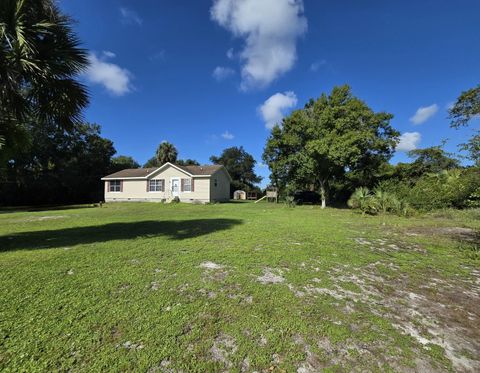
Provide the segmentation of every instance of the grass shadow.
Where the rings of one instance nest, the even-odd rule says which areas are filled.
[[[243,220],[233,219],[192,219],[194,220],[162,221],[148,221],[117,223],[113,223],[102,225],[27,232],[22,232],[4,236],[0,236],[0,252],[20,250],[30,250],[72,246],[80,244],[88,244],[104,242],[115,240],[127,240],[142,237],[157,237],[162,236],[174,240],[182,240],[201,236],[220,231],[229,229],[236,225],[242,224]]]
[[[96,204],[80,204],[78,205],[54,205],[32,206],[20,206],[0,207],[0,214],[4,214],[18,212],[35,212],[67,210],[77,209],[96,208]]]

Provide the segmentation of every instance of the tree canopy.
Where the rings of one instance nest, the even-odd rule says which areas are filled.
[[[303,109],[294,111],[290,116],[284,118],[283,123],[274,127],[265,147],[263,158],[270,168],[272,181],[279,187],[291,192],[298,188],[319,190],[322,200],[322,207],[325,207],[329,186],[334,181],[344,178],[347,171],[368,174],[373,172],[392,157],[400,133],[390,126],[391,114],[383,112],[376,113],[362,101],[352,95],[350,87],[345,85],[333,89],[329,95],[323,94],[316,100],[310,100]]]
[[[456,128],[467,125],[470,120],[474,117],[480,115],[480,84],[476,87],[468,90],[461,93],[457,100],[453,106],[449,111],[449,116],[451,120],[451,127]]]
[[[128,169],[135,169],[140,167],[140,165],[131,156],[119,155],[120,156],[113,157],[111,160],[111,168],[112,172],[121,171],[119,170]]]
[[[463,126],[467,126],[472,119],[480,116],[480,84],[476,87],[461,93],[461,94],[454,105],[449,111],[449,115],[451,120],[451,127],[456,128]],[[467,142],[459,145],[460,151],[466,151],[468,154],[467,158],[473,161],[476,166],[480,168],[480,131],[476,131]]]
[[[31,141],[29,146],[23,148],[8,162],[0,184],[0,203],[11,205],[74,203],[98,201],[103,200],[103,183],[100,178],[117,170],[111,162],[111,158],[115,152],[112,142],[100,136],[100,127],[95,124],[83,123],[75,125],[73,129],[69,131],[63,130],[52,124],[41,126],[28,126],[28,132],[35,141]]]
[[[247,152],[241,145],[240,147],[231,147],[223,150],[222,154],[219,156],[211,156],[210,161],[215,164],[224,165],[233,180],[231,187],[232,190],[242,189],[251,190],[255,188],[255,184],[259,183],[262,179],[260,176],[256,175],[254,169],[256,161],[252,155]]]
[[[151,168],[160,167],[160,165],[156,157],[155,156],[151,158],[147,160],[147,162],[141,167],[147,168]]]
[[[192,159],[184,159],[186,160],[179,159],[181,160],[177,160],[176,163],[177,164],[181,166],[189,166],[191,165],[198,166],[201,164],[197,161]]]
[[[477,131],[466,143],[460,144],[460,150],[462,151],[466,151],[468,154],[467,158],[474,162],[474,164],[478,167],[480,167],[480,131]]]
[[[409,157],[414,158],[414,162],[410,164],[410,177],[417,177],[427,173],[438,173],[442,171],[449,170],[459,167],[459,161],[443,150],[443,145],[420,149],[413,150],[408,153]]]

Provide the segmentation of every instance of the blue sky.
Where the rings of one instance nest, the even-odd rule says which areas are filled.
[[[404,134],[402,144],[391,162],[406,161],[405,150],[436,145],[448,138],[446,149],[455,152],[457,144],[465,141],[480,122],[475,120],[469,129],[453,130],[448,127],[447,108],[461,92],[480,83],[480,2],[476,0],[425,0],[419,1],[349,0],[164,0],[124,0],[61,0],[60,6],[77,21],[75,28],[86,49],[90,52],[91,69],[81,78],[90,88],[91,103],[86,112],[86,120],[102,125],[102,135],[114,141],[118,154],[130,155],[142,163],[152,156],[160,142],[166,140],[176,145],[182,158],[192,158],[206,164],[211,155],[218,155],[226,147],[243,145],[260,162],[269,127],[286,114],[337,85],[348,83],[355,94],[377,111],[394,113],[393,126]],[[268,180],[269,170],[259,165],[258,172]]]

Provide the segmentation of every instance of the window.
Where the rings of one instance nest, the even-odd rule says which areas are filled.
[[[183,182],[183,191],[186,192],[191,192],[191,179],[184,179]]]
[[[215,177],[214,182],[214,186],[217,187],[218,185],[217,179]]]
[[[150,180],[149,183],[149,192],[159,192],[163,191],[163,180],[158,179],[156,180]]]
[[[109,186],[109,191],[112,192],[121,192],[121,181],[119,180],[113,180],[115,181],[110,181]]]

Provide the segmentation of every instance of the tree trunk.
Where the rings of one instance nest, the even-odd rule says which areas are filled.
[[[323,181],[320,181],[320,189],[321,203],[321,207],[323,210],[326,206],[326,190],[325,185]]]

